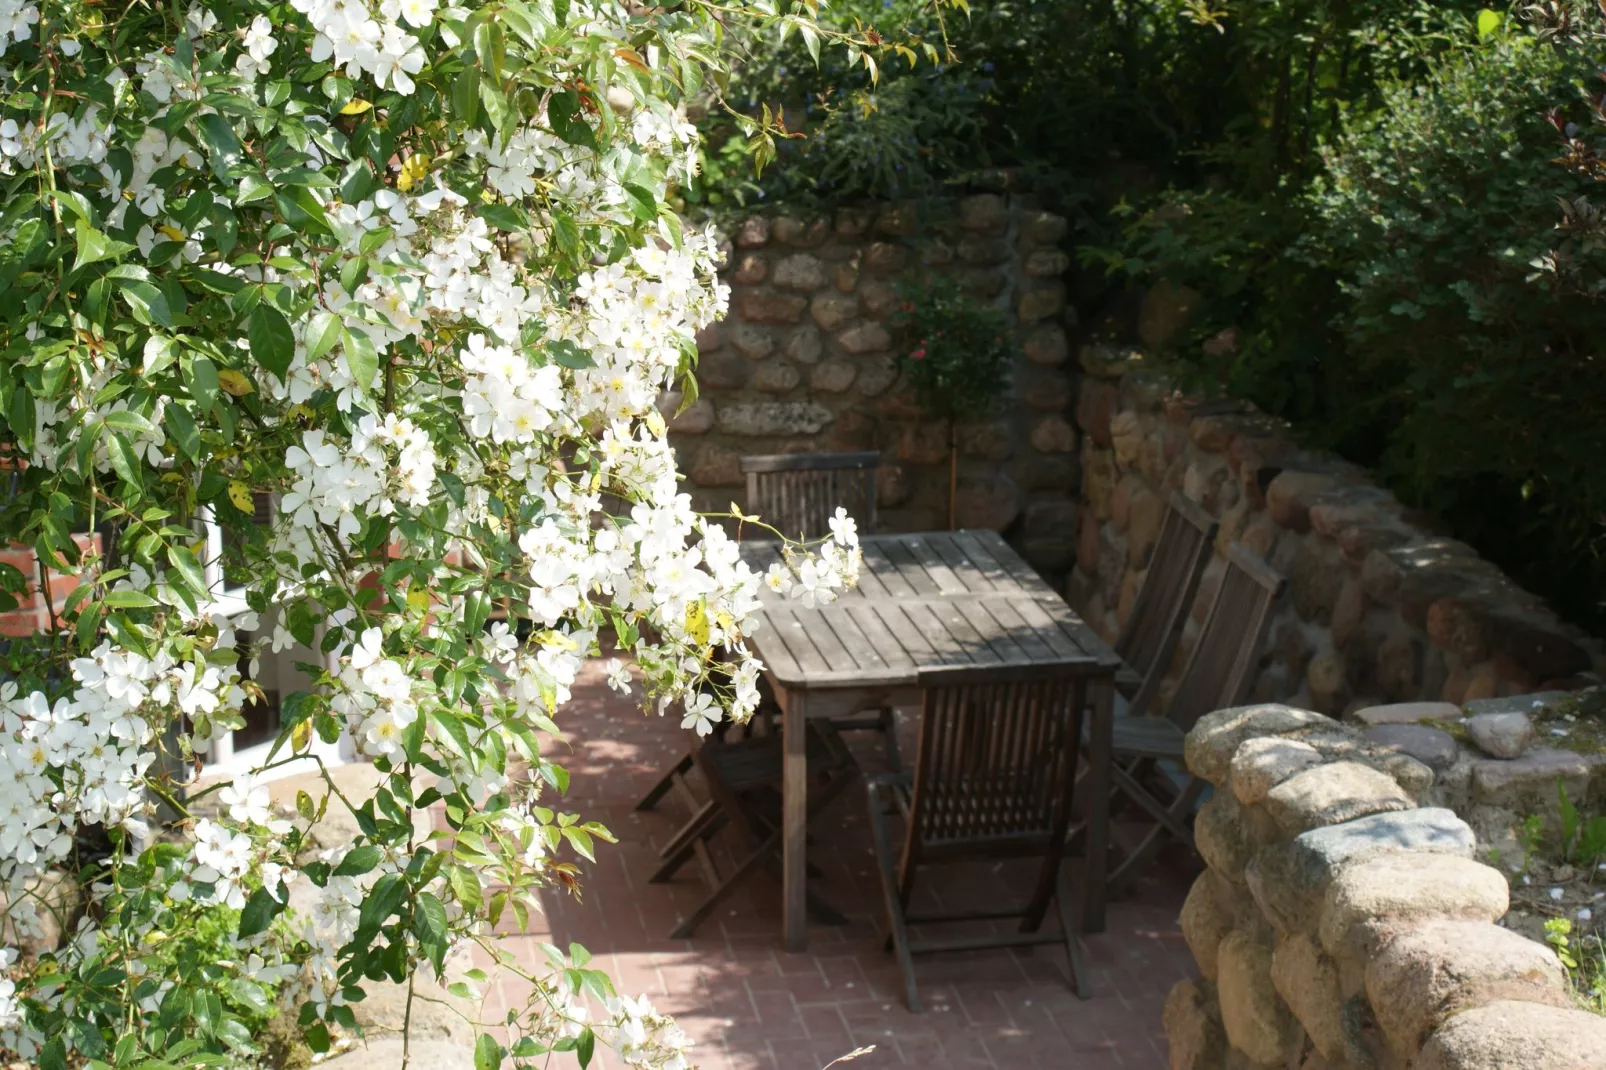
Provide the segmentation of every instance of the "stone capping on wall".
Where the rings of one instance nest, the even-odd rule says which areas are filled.
[[[1275,703],[1219,711],[1202,718],[1186,739],[1187,766],[1215,787],[1196,820],[1197,847],[1208,867],[1195,883],[1181,912],[1182,929],[1201,975],[1173,987],[1163,1012],[1172,1070],[1224,1070],[1228,1067],[1322,1070],[1597,1070],[1606,1066],[1606,1020],[1572,1006],[1561,965],[1551,950],[1494,923],[1507,911],[1509,888],[1500,872],[1474,861],[1473,830],[1450,810],[1426,805],[1434,774],[1414,759],[1370,745],[1354,729],[1316,713]]]
[[[1252,696],[1255,701],[1284,701],[1334,715],[1381,703],[1428,700],[1455,703],[1543,690],[1573,690],[1599,681],[1603,646],[1566,623],[1464,544],[1435,531],[1431,520],[1408,510],[1357,466],[1297,446],[1287,425],[1243,402],[1185,396],[1138,351],[1100,344],[1083,347],[1076,417],[1082,439],[1083,503],[1077,540],[1077,563],[1066,585],[1072,601],[1107,639],[1123,624],[1142,583],[1170,491],[1181,491],[1220,519],[1219,545],[1241,542],[1289,578],[1291,596],[1268,632],[1267,649]],[[1172,670],[1184,665],[1223,568],[1219,556],[1207,572]],[[1160,691],[1162,709],[1170,697],[1169,685]]]

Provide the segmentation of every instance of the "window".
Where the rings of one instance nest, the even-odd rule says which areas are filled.
[[[299,643],[276,654],[271,649],[272,621],[259,630],[237,632],[242,651],[261,638],[259,664],[254,679],[264,692],[264,698],[245,707],[246,726],[215,743],[201,776],[236,775],[264,764],[280,729],[280,704],[285,696],[309,687],[311,681],[296,663],[319,664],[327,661],[324,655]],[[243,588],[228,584],[221,565],[223,552],[230,535],[207,511],[200,516],[206,536],[206,581],[217,594],[212,603],[214,611],[235,617],[248,611]],[[326,744],[315,737],[311,750],[328,765],[342,764],[356,758],[352,741],[344,735],[335,744]],[[272,522],[274,503],[270,495],[258,494],[252,523],[265,526]],[[295,761],[277,767],[264,775],[269,779],[305,772],[315,767],[311,761]],[[242,676],[250,676],[248,664],[241,664]]]

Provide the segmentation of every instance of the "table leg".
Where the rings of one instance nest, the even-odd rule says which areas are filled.
[[[1086,817],[1083,904],[1083,929],[1089,933],[1103,932],[1106,926],[1106,911],[1111,765],[1113,758],[1113,680],[1095,682],[1092,688],[1092,719],[1090,724],[1087,783],[1088,808]]]
[[[783,914],[784,940],[787,950],[797,952],[806,950],[808,942],[806,896],[806,834],[808,806],[806,691],[793,690],[783,716]]]

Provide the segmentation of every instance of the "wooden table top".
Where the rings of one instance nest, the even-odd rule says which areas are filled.
[[[960,531],[861,536],[864,563],[858,587],[844,592],[829,606],[807,609],[796,599],[765,593],[759,628],[751,635],[750,644],[779,685],[808,688],[853,688],[914,685],[919,668],[955,665],[1081,661],[1114,672],[1122,664],[1116,655],[995,531]],[[779,544],[768,541],[743,542],[742,559],[761,572],[779,558]]]

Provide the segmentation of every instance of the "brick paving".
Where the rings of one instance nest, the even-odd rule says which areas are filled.
[[[895,959],[883,950],[885,930],[862,790],[849,788],[811,829],[811,860],[825,872],[811,885],[849,918],[846,926],[813,925],[810,952],[790,955],[780,948],[779,880],[761,873],[688,941],[666,936],[704,892],[692,865],[668,885],[647,884],[662,845],[685,815],[670,798],[653,813],[635,814],[631,806],[686,744],[676,720],[641,714],[603,687],[595,664],[584,675],[563,725],[573,735],[571,807],[608,825],[622,842],[601,848],[578,901],[553,890],[528,935],[509,935],[504,945],[533,966],[538,960],[537,941],[583,944],[625,992],[645,992],[696,1040],[695,1061],[705,1070],[817,1070],[853,1049],[873,1044],[876,1050],[847,1064],[853,1070],[917,1066],[927,1070],[1165,1068],[1160,1016],[1166,992],[1193,968],[1176,920],[1194,865],[1186,857],[1166,858],[1129,898],[1111,904],[1108,930],[1085,940],[1093,997],[1081,1002],[1069,990],[1063,950],[1053,946],[917,956],[916,967],[926,1014],[907,1012]],[[937,868],[922,892],[951,907],[983,903],[1026,886],[1008,865]],[[510,1002],[523,1006],[519,982],[503,976],[487,999],[487,1020],[497,1020]],[[865,739],[864,763],[874,766],[874,741]]]

